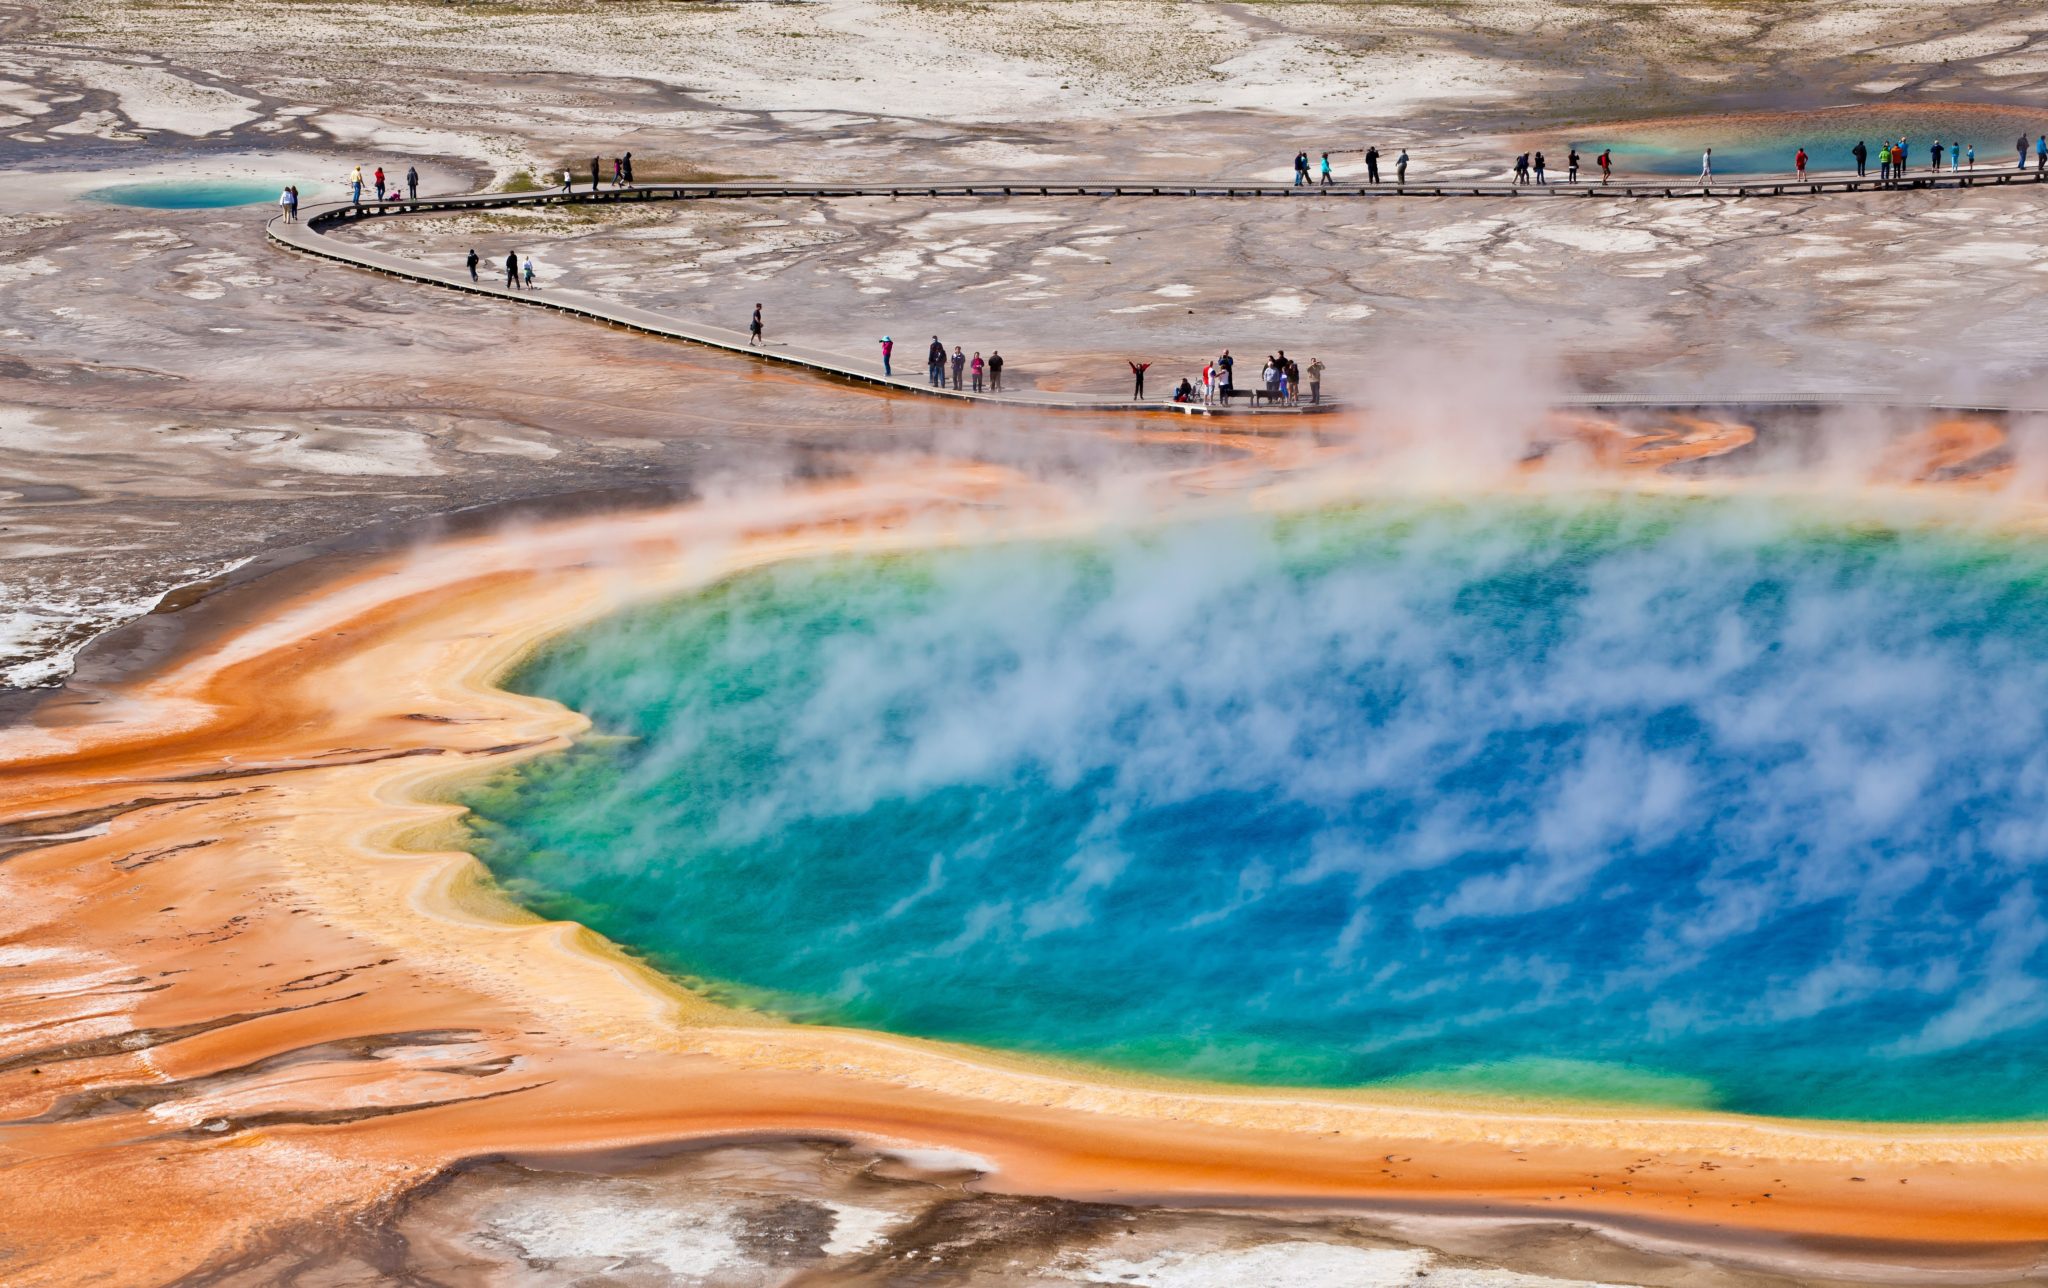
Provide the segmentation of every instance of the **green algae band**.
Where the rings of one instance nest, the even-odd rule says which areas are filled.
[[[1630,501],[1575,508],[1498,503],[1219,521],[1099,540],[787,565],[597,624],[534,659],[516,685],[584,710],[610,735],[476,789],[478,848],[509,889],[541,913],[577,918],[718,995],[790,1015],[1168,1074],[1262,1084],[1377,1085],[1851,1119],[2001,1121],[2047,1111],[2048,961],[2040,884],[2048,836],[2048,551],[1984,535],[1831,526],[1763,503]]]

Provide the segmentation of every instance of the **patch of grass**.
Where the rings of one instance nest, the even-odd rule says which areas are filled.
[[[538,191],[544,186],[536,180],[530,171],[522,170],[511,175],[501,186],[499,190],[508,193],[520,193]]]

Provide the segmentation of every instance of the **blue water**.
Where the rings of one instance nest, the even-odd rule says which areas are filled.
[[[135,207],[176,210],[221,208],[275,202],[284,186],[282,182],[261,181],[192,180],[188,181],[164,181],[119,185],[93,191],[87,195],[94,200]],[[303,194],[312,191],[305,185],[301,185]]]
[[[1950,169],[1952,147],[1974,148],[1977,170],[2014,166],[2016,139],[2048,132],[2048,109],[1950,104],[1869,104],[1811,111],[1746,113],[1586,127],[1582,136],[1566,129],[1557,135],[1523,140],[1516,148],[1544,149],[1554,176],[1562,178],[1571,145],[1582,153],[1582,177],[1598,178],[1596,159],[1603,149],[1612,149],[1617,179],[1633,175],[1698,175],[1704,148],[1714,148],[1716,175],[1792,173],[1796,152],[1803,147],[1809,155],[1809,172],[1854,170],[1854,144],[1865,142],[1872,175],[1876,173],[1878,143],[1904,139],[1911,172],[1925,171],[1931,162],[1931,144],[1938,139],[1944,147],[1943,170]]]
[[[514,895],[545,915],[579,919],[720,997],[790,1015],[1172,1074],[1255,1083],[1398,1086],[1700,1106],[1763,1114],[1886,1120],[2012,1119],[2048,1113],[2048,921],[2041,908],[2048,822],[2048,549],[1975,535],[1829,526],[1762,504],[1633,501],[1574,508],[1496,503],[1211,522],[1116,540],[791,564],[593,625],[534,658],[515,685],[590,713],[603,736],[475,789],[477,848]]]

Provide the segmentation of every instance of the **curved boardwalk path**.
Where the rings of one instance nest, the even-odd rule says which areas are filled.
[[[468,194],[306,206],[298,223],[274,216],[266,226],[269,239],[291,249],[392,276],[471,293],[504,298],[649,334],[725,350],[835,378],[933,397],[1057,410],[1182,412],[1192,415],[1297,415],[1334,410],[1340,403],[1329,399],[1319,407],[1260,408],[1248,402],[1222,407],[1033,390],[988,394],[937,388],[926,382],[922,344],[898,348],[900,375],[884,377],[877,359],[863,363],[839,354],[784,344],[750,346],[743,332],[698,324],[561,286],[526,292],[496,285],[503,261],[480,265],[481,281],[472,282],[461,264],[446,267],[348,242],[326,234],[370,220],[397,216],[558,205],[733,199],[897,197],[993,200],[1045,197],[1274,198],[1289,199],[1511,198],[1532,199],[1726,198],[1962,188],[2048,183],[2044,171],[1986,167],[1958,172],[1925,172],[1890,183],[1846,173],[1817,174],[1806,180],[1754,178],[1728,184],[1660,181],[1531,185],[1496,182],[1308,185],[1207,182],[1172,184],[1107,180],[1054,183],[988,179],[941,183],[656,183],[509,193]],[[1560,405],[1591,407],[1821,404],[1862,399],[1793,395],[1687,401],[1627,396],[1574,399]],[[2010,408],[1938,405],[1944,410],[2002,411]]]

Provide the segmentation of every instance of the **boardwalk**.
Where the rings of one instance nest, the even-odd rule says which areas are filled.
[[[306,207],[296,224],[273,217],[267,228],[270,239],[294,250],[407,280],[511,300],[656,336],[694,343],[845,380],[919,395],[1053,410],[1181,412],[1192,415],[1299,415],[1334,410],[1339,401],[1277,409],[1241,402],[1225,408],[1150,399],[1142,401],[1038,390],[986,394],[932,387],[925,378],[924,346],[913,341],[898,347],[898,376],[883,377],[879,362],[790,345],[750,346],[745,332],[703,325],[561,286],[530,292],[496,286],[487,263],[483,282],[472,282],[460,263],[446,267],[369,248],[327,234],[367,220],[515,207],[730,199],[875,197],[987,200],[1074,197],[1342,200],[1497,198],[1531,199],[1736,198],[1994,187],[2048,182],[2042,171],[1985,167],[1959,172],[1926,172],[1887,182],[1846,173],[1815,174],[1804,181],[1768,176],[1709,186],[1671,181],[1522,185],[1503,182],[1305,186],[1211,182],[1168,184],[1084,180],[1058,183],[992,179],[939,183],[657,183],[516,193],[463,194],[356,204],[342,202]],[[1716,405],[1809,401],[1795,397],[1720,400]],[[1578,402],[1583,406],[1647,404],[1648,400],[1627,398]]]

